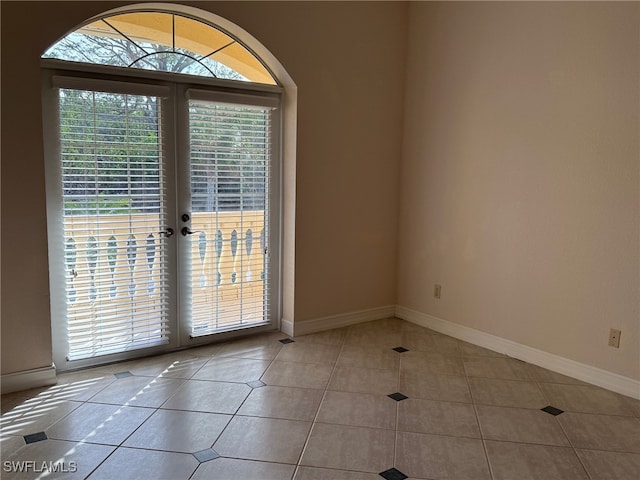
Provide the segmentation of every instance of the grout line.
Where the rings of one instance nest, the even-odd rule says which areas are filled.
[[[392,467],[396,468],[397,462],[398,447],[399,435],[399,418],[400,402],[396,402],[396,408],[395,431],[394,448],[392,462]],[[399,353],[400,356],[398,364],[398,371],[396,387],[396,392],[400,392],[401,375],[402,369],[403,355],[405,353]],[[403,342],[401,337],[401,341]]]
[[[320,401],[310,427],[309,432],[301,450],[300,454],[296,463],[296,468],[294,472],[294,478],[297,473],[301,465],[300,464],[308,445],[311,435],[315,428],[320,410],[322,407],[331,381],[337,368],[339,360],[345,347],[346,333],[340,344],[340,350],[333,364],[332,370],[327,381]]]
[[[566,430],[558,418],[559,414],[558,416],[554,416],[556,423],[560,428],[563,433],[569,444],[569,448],[571,448],[575,456],[578,460],[583,469],[589,478],[593,480],[599,480],[592,477],[589,471],[578,453],[576,448],[568,435]]]
[[[565,428],[563,427],[562,422],[559,421],[559,415],[555,415],[554,418],[556,425],[558,425],[573,452],[579,463],[582,467],[588,478],[592,480],[596,480],[598,479],[593,479],[581,458],[578,454]],[[533,369],[530,369],[535,379],[534,382],[541,393],[547,404],[553,406],[553,404],[550,397],[545,391],[542,387],[541,383],[535,376]]]
[[[470,385],[469,378],[466,365],[463,360],[463,366],[465,374],[465,378],[467,385],[468,390],[470,395],[474,412],[476,418],[476,422],[480,436],[480,438],[485,456],[485,460],[488,468],[489,474],[492,479],[496,479],[489,457],[486,443],[480,423],[477,409],[476,404],[474,400],[472,390]]]
[[[226,431],[229,426],[234,420],[238,416],[237,413],[247,399],[251,394],[253,392],[249,392],[249,394],[245,398],[241,404],[233,415],[231,415],[231,419],[227,423],[223,429],[222,429],[209,448],[213,448],[215,444],[222,436]],[[269,362],[269,364],[264,370],[260,376],[258,380],[261,380],[273,363],[277,355],[281,351],[283,344],[277,352]],[[238,358],[236,357],[228,357],[231,358]],[[243,383],[246,385],[246,382]]]

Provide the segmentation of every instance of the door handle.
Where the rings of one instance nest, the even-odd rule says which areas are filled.
[[[202,231],[193,231],[189,229],[191,228],[184,226],[181,230],[181,234],[184,236],[191,235],[197,233],[202,233]]]
[[[167,238],[168,238],[174,235],[174,231],[173,229],[168,227],[163,231],[158,232],[159,235],[163,235]]]

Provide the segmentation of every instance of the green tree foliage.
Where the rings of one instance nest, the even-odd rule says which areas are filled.
[[[78,90],[62,89],[60,93],[60,126],[63,175],[63,188],[66,214],[73,215],[113,214],[157,211],[159,207],[158,198],[158,186],[160,175],[160,154],[158,112],[158,100],[154,97],[118,94]]]

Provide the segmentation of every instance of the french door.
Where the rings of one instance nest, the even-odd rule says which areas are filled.
[[[278,193],[279,95],[261,92],[231,92],[210,88],[195,88],[181,83],[158,82],[151,84],[57,76],[51,76],[45,100],[45,147],[47,154],[47,191],[54,360],[59,371],[211,341],[214,336],[242,330],[274,328],[278,317]]]

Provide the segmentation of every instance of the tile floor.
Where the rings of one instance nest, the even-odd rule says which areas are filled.
[[[275,480],[372,479],[536,480],[611,479],[640,479],[640,402],[510,358],[397,319],[387,319],[295,338],[293,343],[282,343],[283,333],[270,333],[167,355],[60,375],[57,386],[2,396],[2,478],[174,479]]]

